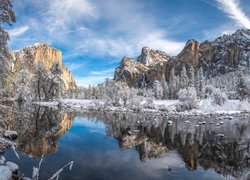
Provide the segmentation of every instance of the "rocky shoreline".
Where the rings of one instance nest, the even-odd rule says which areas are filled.
[[[7,160],[6,159],[4,156],[4,151],[9,148],[11,148],[15,151],[16,142],[15,144],[14,139],[15,141],[18,137],[18,135],[16,131],[15,131],[0,129],[0,179],[3,180],[7,180],[11,179],[16,180],[20,179],[19,168],[20,167],[16,164]],[[17,157],[18,159],[18,156],[16,152]]]

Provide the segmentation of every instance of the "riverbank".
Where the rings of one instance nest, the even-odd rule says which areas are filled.
[[[92,110],[99,111],[134,112],[137,113],[142,112],[149,112],[158,114],[159,113],[163,113],[167,115],[175,115],[198,116],[205,116],[214,115],[221,116],[225,115],[242,114],[250,114],[250,104],[247,102],[241,102],[238,100],[230,100],[225,104],[221,106],[217,105],[213,105],[210,100],[202,100],[198,103],[198,107],[194,109],[190,110],[186,110],[180,111],[177,108],[180,103],[178,100],[157,100],[150,102],[145,101],[141,101],[136,107],[135,105],[126,107],[122,106],[113,106],[103,100],[89,100],[67,99],[62,99],[62,100],[50,102],[34,102],[34,104],[51,107],[58,108],[66,109],[70,109],[78,111],[94,111]]]

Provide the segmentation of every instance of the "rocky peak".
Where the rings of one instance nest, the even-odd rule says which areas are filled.
[[[20,50],[16,51],[14,51],[14,59],[17,60],[31,60],[35,63],[39,62],[37,61],[42,61],[47,70],[48,69],[51,68],[53,64],[57,61],[62,65],[62,52],[59,50],[52,47],[51,46],[44,43],[35,43],[35,44],[28,46]]]
[[[170,57],[169,55],[162,51],[154,50],[147,47],[143,47],[141,53],[140,58],[139,56],[138,62],[139,62],[146,66],[151,66],[155,65],[159,63],[166,62]]]
[[[193,39],[192,39],[188,41],[185,46],[181,52],[181,53],[178,54],[177,58],[178,60],[191,65],[194,67],[197,67],[199,64],[199,50],[200,50],[198,41],[197,41]]]
[[[175,57],[171,57],[165,53],[161,51],[154,50],[147,47],[143,48],[140,56],[136,62],[132,58],[121,63],[124,64],[118,68],[118,72],[123,74],[123,79],[126,82],[130,81],[133,87],[138,87],[139,81],[141,80],[140,76],[146,77],[148,84],[152,84],[153,81],[158,80],[162,80],[163,78],[168,81],[171,69],[174,68],[176,75],[180,75],[181,70],[184,64],[188,71],[192,66],[195,71],[202,66],[206,76],[208,77],[215,76],[219,74],[223,74],[231,71],[235,71],[239,67],[250,68],[250,29],[241,29],[230,35],[224,35],[218,38],[213,41],[205,41],[201,43],[193,39],[189,40],[186,44],[182,51]],[[116,77],[121,77],[115,75],[117,81],[121,80]],[[132,77],[137,77],[133,80]],[[129,78],[126,78],[128,74]]]

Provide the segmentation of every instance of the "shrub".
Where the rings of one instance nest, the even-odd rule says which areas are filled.
[[[225,103],[228,99],[227,94],[218,89],[215,89],[215,90],[212,95],[212,99],[214,104],[222,106],[224,103],[225,105]]]
[[[189,110],[193,109],[198,108],[198,103],[196,89],[192,87],[191,87],[187,89],[181,89],[178,93],[179,102],[180,102],[177,106],[177,108],[176,106],[177,111],[182,111]]]
[[[144,108],[151,109],[155,109],[156,107],[155,102],[154,104],[153,98],[152,100],[151,98],[147,100],[144,105]]]

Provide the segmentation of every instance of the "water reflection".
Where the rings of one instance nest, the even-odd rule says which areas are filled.
[[[72,125],[73,121],[77,116],[100,120],[106,125],[106,130],[105,135],[108,137],[114,137],[117,141],[121,150],[134,149],[138,152],[141,161],[150,161],[170,154],[174,151],[177,152],[185,164],[188,170],[194,171],[201,167],[205,169],[214,169],[218,174],[222,174],[225,177],[232,177],[239,178],[249,173],[250,169],[250,119],[248,115],[236,116],[231,120],[225,118],[209,116],[211,118],[194,116],[188,118],[184,116],[174,117],[169,117],[161,114],[155,115],[151,113],[138,115],[130,113],[85,112],[84,113],[74,112],[64,112],[55,109],[36,106],[32,108],[15,109],[15,113],[6,113],[5,117],[8,118],[9,128],[15,130],[19,133],[19,137],[17,141],[19,151],[31,157],[39,157],[43,154],[48,154],[52,152],[57,152],[59,138],[64,135]]]
[[[44,154],[44,155],[48,154],[52,152],[56,152],[58,148],[57,146],[59,138],[70,128],[73,122],[75,115],[63,112],[47,107],[33,106],[35,107],[20,107],[15,108],[10,111],[6,111],[2,113],[7,120],[8,128],[17,131],[19,135],[17,142],[18,145],[17,150],[33,158],[40,157]]]
[[[157,116],[150,114],[139,115],[131,114],[113,114],[105,113],[93,114],[89,113],[88,117],[95,117],[109,124],[108,135],[113,136],[118,140],[121,149],[134,148],[138,151],[140,159],[143,161],[154,158],[161,157],[169,151],[176,150],[185,163],[187,168],[192,171],[197,169],[200,166],[206,169],[212,168],[218,173],[226,177],[232,176],[238,178],[243,176],[250,171],[250,119],[248,115],[235,117],[232,120],[231,117],[195,117],[188,118],[184,116],[175,117]]]

